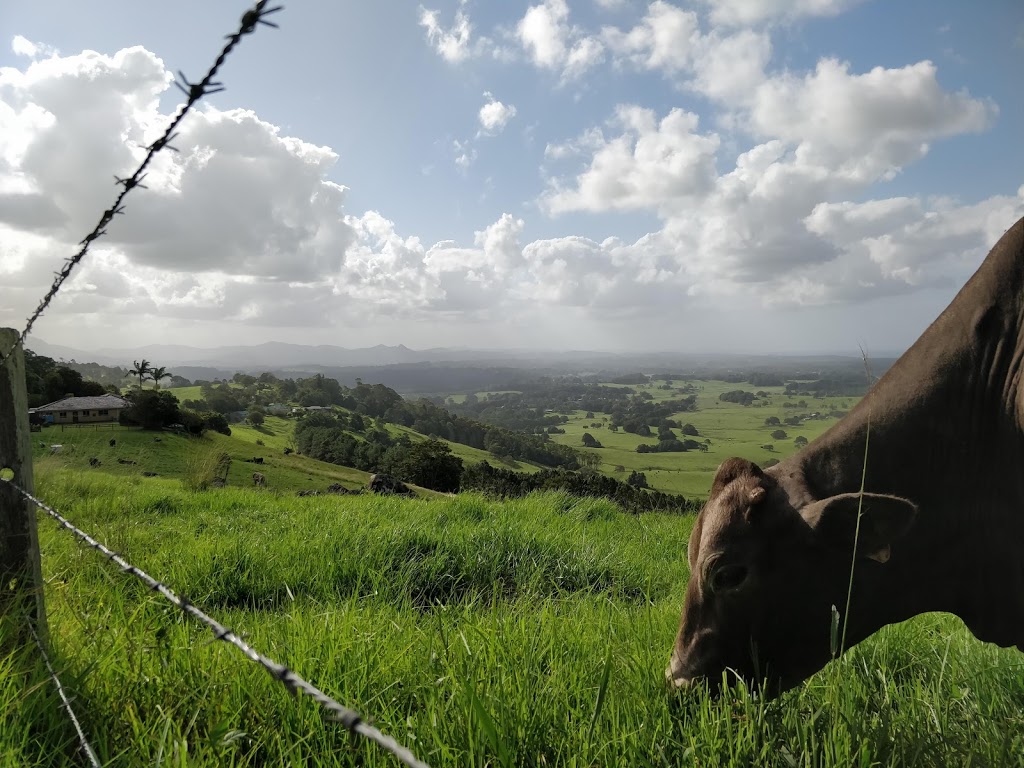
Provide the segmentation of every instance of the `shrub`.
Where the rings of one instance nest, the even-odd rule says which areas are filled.
[[[184,473],[181,479],[182,485],[188,490],[195,492],[207,490],[213,483],[214,479],[226,481],[231,462],[230,455],[220,450],[215,448],[205,451],[190,452],[186,460]]]
[[[231,435],[231,430],[226,417],[218,412],[208,411],[202,414],[207,428],[216,432],[229,436]]]
[[[419,486],[442,492],[459,492],[463,460],[453,455],[449,446],[436,440],[427,440],[409,446],[399,443],[388,449],[381,462],[383,471]]]
[[[181,423],[182,417],[177,398],[171,393],[166,391],[146,390],[136,390],[126,394],[125,399],[129,402],[129,406],[120,412],[120,420],[122,424],[140,426],[145,429],[154,430],[162,429],[176,423]]]
[[[182,409],[180,412],[180,419],[179,423],[183,425],[185,430],[189,435],[197,437],[202,436],[207,429],[207,425],[202,415],[192,410]]]

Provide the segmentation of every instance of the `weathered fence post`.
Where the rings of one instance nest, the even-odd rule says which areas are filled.
[[[32,618],[41,637],[46,638],[46,621],[43,597],[43,585],[35,508],[8,483],[0,482],[0,617],[13,621],[15,626],[21,623],[19,613],[26,612]],[[25,360],[22,345],[18,346],[0,368],[0,471],[6,479],[13,471],[12,481],[30,493],[34,494],[30,429],[28,415]],[[11,349],[18,337],[18,332],[0,327],[0,351],[6,352]],[[0,646],[10,646],[6,638],[0,637]],[[21,642],[25,638],[16,638],[14,643]]]

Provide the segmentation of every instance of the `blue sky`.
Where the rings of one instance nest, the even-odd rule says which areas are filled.
[[[856,2],[852,0],[666,0],[378,1],[370,3],[293,2],[235,51],[221,72],[226,88],[185,121],[180,154],[155,167],[150,189],[132,193],[128,211],[36,327],[46,341],[94,348],[174,341],[203,346],[271,340],[342,344],[775,352],[897,350],[909,345],[954,294],[1001,233],[1024,213],[1024,105],[1017,82],[1024,69],[1024,3],[992,0],[981,15],[961,2]],[[19,326],[65,256],[113,198],[108,179],[126,171],[181,99],[167,79],[178,68],[198,79],[246,6],[235,2],[157,4],[108,2],[6,2],[0,10],[0,227],[0,324]]]

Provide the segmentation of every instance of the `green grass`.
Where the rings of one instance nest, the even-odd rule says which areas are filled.
[[[201,386],[189,386],[185,387],[169,387],[164,389],[172,394],[178,399],[179,403],[183,403],[187,400],[202,400],[203,398],[201,390]]]
[[[693,382],[703,389],[697,393],[697,412],[676,414],[672,417],[681,424],[692,423],[700,434],[699,441],[709,438],[712,442],[707,452],[691,451],[680,453],[636,453],[639,444],[655,444],[657,429],[652,425],[653,436],[643,437],[621,431],[613,432],[605,424],[596,428],[590,425],[609,418],[604,414],[595,413],[593,419],[587,419],[584,411],[577,411],[563,427],[567,432],[563,435],[552,435],[553,440],[597,455],[601,459],[600,471],[623,480],[634,470],[645,472],[650,487],[695,498],[706,496],[717,467],[726,457],[739,456],[760,463],[773,459],[781,460],[796,451],[793,441],[799,434],[812,441],[838,420],[833,418],[809,420],[798,426],[765,426],[765,419],[775,415],[781,421],[788,416],[820,412],[825,414],[844,403],[850,408],[858,399],[833,397],[821,399],[782,396],[782,387],[755,388],[747,384],[733,384],[717,381]],[[720,393],[736,389],[772,392],[768,404],[761,406],[744,406],[719,400]],[[652,387],[639,390],[649,392],[656,401],[680,398],[679,394]],[[581,438],[588,431],[604,446],[600,449],[582,449]],[[783,403],[806,400],[807,408],[784,408]],[[780,428],[787,432],[787,439],[779,440],[771,437],[772,431]],[[763,445],[773,445],[773,450],[764,449]],[[625,471],[615,471],[620,465]],[[674,430],[681,439],[679,430]]]
[[[693,518],[658,515],[627,516],[606,502],[548,494],[502,504],[474,496],[412,501],[367,497],[294,499],[242,488],[190,493],[177,483],[62,469],[49,460],[38,465],[38,493],[104,542],[201,605],[259,649],[365,715],[432,765],[962,766],[1024,765],[1024,656],[976,642],[956,619],[933,614],[884,630],[780,701],[768,704],[739,692],[715,702],[696,692],[668,696],[662,678],[677,623],[687,573],[684,549]],[[397,762],[325,719],[313,702],[296,700],[255,665],[90,551],[85,551],[66,533],[42,519],[40,532],[54,657],[87,732],[105,764],[113,766],[395,766]],[[34,654],[0,656],[0,765],[79,766],[72,733]]]
[[[451,450],[452,454],[462,459],[465,466],[486,461],[494,466],[526,473],[536,473],[541,467],[526,462],[508,458],[500,458],[484,450],[475,448],[461,443],[454,442],[441,438],[437,438],[439,442],[446,444]],[[394,424],[387,424],[387,430],[392,436],[399,437],[404,435],[414,442],[419,442],[428,438],[408,427]]]
[[[40,433],[33,433],[35,458],[46,466],[62,467],[92,474],[110,474],[121,477],[144,479],[148,483],[170,482],[176,484],[189,473],[196,462],[212,463],[220,453],[227,453],[232,459],[227,479],[230,486],[252,487],[252,472],[258,471],[265,476],[268,491],[291,494],[302,489],[322,490],[334,483],[340,483],[347,488],[365,487],[369,475],[365,472],[318,461],[294,454],[284,456],[284,448],[291,444],[291,421],[270,416],[261,428],[233,424],[230,438],[211,431],[198,439],[165,432],[158,433],[120,427],[100,430],[82,429],[60,430],[49,428]],[[49,444],[65,445],[61,453],[50,457]],[[264,464],[256,465],[246,460],[263,456]],[[142,472],[156,472],[156,478],[142,478]],[[100,466],[91,467],[90,458],[100,459]],[[264,440],[265,446],[255,445],[257,439]],[[111,438],[116,440],[116,446],[108,445]],[[119,463],[119,459],[135,464]]]

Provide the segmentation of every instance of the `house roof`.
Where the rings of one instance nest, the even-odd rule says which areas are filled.
[[[114,395],[107,394],[102,396],[72,397],[65,398],[36,408],[35,412],[49,412],[73,410],[112,409],[119,409],[128,407],[128,402],[122,398]]]

